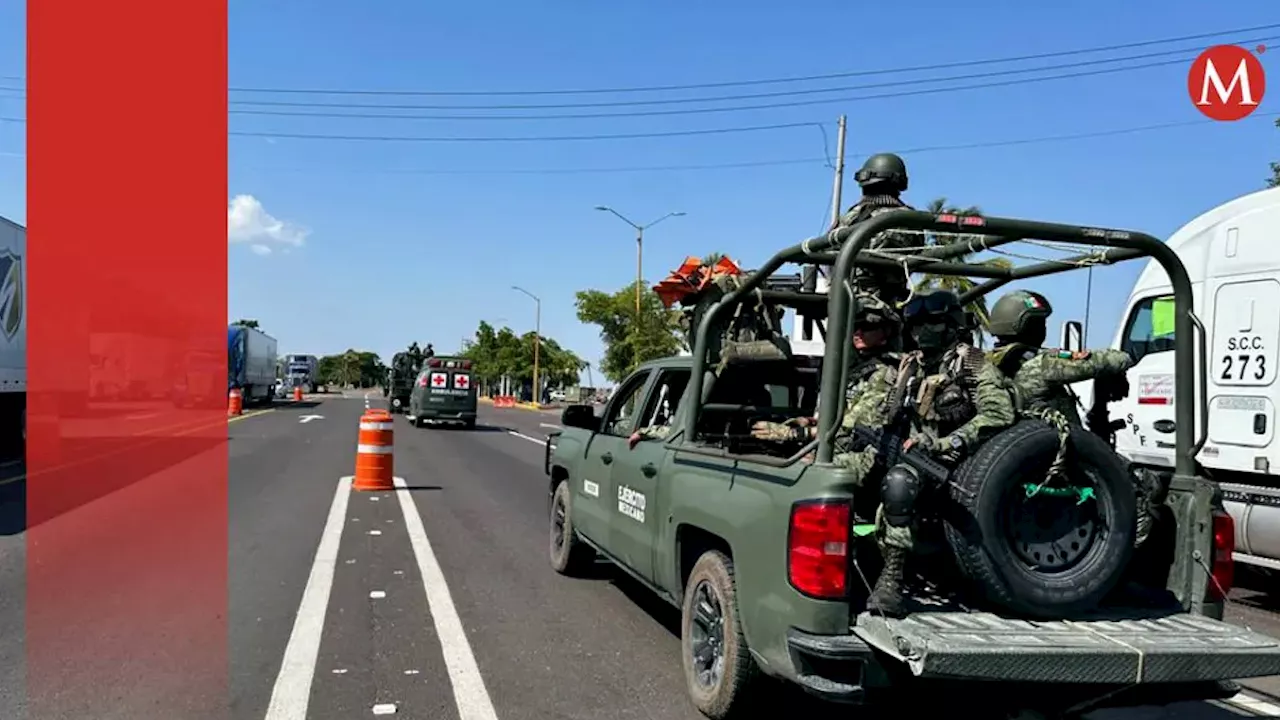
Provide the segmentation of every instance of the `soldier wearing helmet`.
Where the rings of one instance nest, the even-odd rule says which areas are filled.
[[[895,154],[881,153],[869,157],[855,174],[855,179],[862,191],[862,198],[844,214],[832,230],[842,227],[850,227],[884,212],[896,209],[914,209],[902,201],[900,196],[908,187],[908,175],[904,160]],[[908,296],[906,273],[894,270],[859,268],[855,274],[855,285],[862,291],[878,294],[886,303],[897,303]],[[886,231],[873,238],[867,249],[886,249],[911,247],[912,242],[909,235],[896,231]]]
[[[985,440],[1016,422],[1012,384],[974,347],[970,320],[954,292],[938,291],[916,295],[902,309],[905,328],[917,349],[905,357],[898,373],[898,388],[912,387],[903,381],[906,377],[920,380],[911,398],[914,432],[904,447],[919,447],[949,464],[957,463]],[[921,478],[915,469],[904,464],[888,468],[881,482],[881,504],[876,516],[876,536],[885,564],[868,600],[868,608],[887,616],[903,615],[905,561],[914,546],[915,502],[923,488]]]
[[[857,350],[858,360],[850,369],[845,412],[841,427],[846,432],[855,424],[874,424],[872,417],[863,417],[879,406],[893,384],[892,376],[902,358],[899,348],[899,330],[901,322],[894,309],[871,294],[858,297],[855,326],[851,339],[853,347]],[[816,437],[816,418],[801,417],[782,422],[756,422],[751,429],[751,435],[757,439],[775,442],[809,442]],[[859,461],[852,458],[836,457],[835,463],[848,465]],[[867,455],[866,469],[870,468],[871,455]]]
[[[1025,409],[1029,411],[1055,410],[1075,425],[1081,424],[1076,399],[1067,386],[1073,383],[1103,377],[1119,379],[1133,364],[1132,358],[1124,351],[1106,350],[1072,352],[1065,350],[1042,348],[1047,334],[1047,320],[1053,308],[1042,294],[1024,290],[1016,290],[1001,297],[990,310],[988,328],[997,340],[990,358],[1006,376],[1013,379]]]

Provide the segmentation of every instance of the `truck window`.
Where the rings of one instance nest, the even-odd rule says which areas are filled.
[[[655,427],[669,425],[674,417],[681,397],[690,378],[691,371],[687,369],[664,370],[659,377],[655,391],[651,393],[650,398],[642,416],[642,427]]]
[[[1173,351],[1175,343],[1175,336],[1172,325],[1172,315],[1173,299],[1171,295],[1147,297],[1133,306],[1127,322],[1121,348],[1132,356],[1137,363],[1145,354]]]
[[[633,376],[626,384],[619,388],[615,396],[615,401],[609,407],[602,426],[602,433],[620,436],[628,435],[634,419],[640,407],[643,391],[647,383],[650,373],[646,371]]]

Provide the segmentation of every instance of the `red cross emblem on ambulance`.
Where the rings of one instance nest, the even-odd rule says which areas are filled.
[[[440,372],[431,374],[431,386],[434,388],[444,388],[447,384],[447,373]]]
[[[455,374],[454,379],[454,387],[459,390],[469,390],[469,376],[465,374]]]

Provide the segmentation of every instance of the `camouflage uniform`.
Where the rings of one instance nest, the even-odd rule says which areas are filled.
[[[1044,296],[1034,292],[1019,290],[1003,295],[991,309],[989,327],[998,342],[990,357],[1014,383],[1024,414],[1043,420],[1055,428],[1059,436],[1059,448],[1048,477],[1060,474],[1065,467],[1070,441],[1070,427],[1083,425],[1078,410],[1079,401],[1067,386],[1074,383],[1107,377],[1122,378],[1134,362],[1129,354],[1120,350],[1074,351],[1040,348],[1045,339],[1047,318],[1052,314],[1052,307]],[[1152,488],[1140,483],[1137,487],[1138,503],[1138,520],[1137,543],[1141,544],[1147,537],[1153,521],[1150,500]],[[1104,391],[1096,383],[1094,394]]]
[[[1045,408],[1060,413],[1072,423],[1082,425],[1078,410],[1078,401],[1067,387],[1072,384],[1110,374],[1124,374],[1132,365],[1132,358],[1124,351],[1106,349],[1102,350],[1074,352],[1064,350],[1036,348],[1017,343],[996,348],[991,354],[992,362],[1003,368],[1009,368],[1025,410],[1034,412]]]
[[[837,436],[838,445],[842,436],[847,437],[855,425],[878,427],[883,423],[883,405],[896,379],[896,371],[902,355],[894,350],[894,330],[900,322],[892,308],[871,294],[861,294],[857,302],[857,330],[866,326],[884,328],[889,334],[885,344],[873,349],[864,350],[860,361],[850,369],[843,416]],[[759,422],[752,427],[752,435],[757,438],[777,442],[809,442],[817,437],[817,425],[811,418],[796,418],[783,422]],[[833,459],[835,463],[855,470],[861,479],[874,463],[873,450],[869,448],[858,452],[838,452]]]
[[[636,433],[641,439],[664,439],[668,437],[673,430],[672,424],[663,424],[640,428]]]
[[[919,381],[913,393],[914,425],[920,430],[909,439],[915,446],[954,464],[991,436],[1015,423],[1016,415],[1012,383],[971,344],[972,334],[957,297],[953,293],[941,291],[917,296],[903,309],[907,326],[918,349],[905,359],[899,377],[899,387],[907,387],[907,381],[913,378]],[[915,502],[922,488],[922,480],[914,469],[904,464],[888,468],[882,481],[880,507],[877,513],[877,538],[885,564],[867,603],[869,610],[887,615],[903,614],[903,577],[906,558],[914,544]]]
[[[904,160],[895,155],[886,153],[870,156],[854,177],[862,189],[863,197],[845,212],[831,231],[852,226],[888,211],[899,209],[915,209],[901,201],[899,195],[908,188],[908,178]],[[907,274],[905,270],[859,267],[854,272],[854,287],[863,294],[873,294],[886,303],[898,303],[908,296]],[[863,249],[868,250],[905,249],[921,243],[909,234],[891,230],[877,234]]]

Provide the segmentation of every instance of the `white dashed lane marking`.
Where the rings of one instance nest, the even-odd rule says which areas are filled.
[[[1224,702],[1239,708],[1248,711],[1251,716],[1262,717],[1280,717],[1280,706],[1242,692]]]
[[[545,439],[540,439],[512,430],[507,430],[508,434],[537,444],[542,446],[545,442]]]

